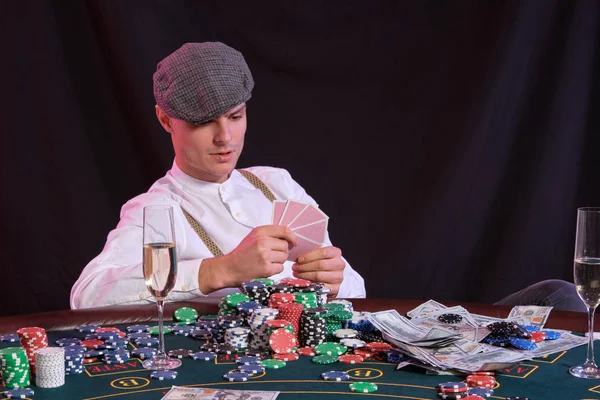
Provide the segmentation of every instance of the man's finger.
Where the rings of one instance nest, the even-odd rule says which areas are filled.
[[[301,272],[293,271],[293,275],[297,278],[305,279],[314,282],[326,283],[331,284],[340,284],[343,280],[343,275],[338,271],[324,271],[321,270],[317,271]]]
[[[345,269],[345,264],[341,258],[337,257],[336,258],[326,259],[322,259],[308,263],[302,264],[298,263],[292,264],[292,270],[298,272],[323,271],[337,271]]]
[[[299,264],[303,264],[318,260],[325,259],[329,259],[341,256],[341,251],[339,248],[332,246],[328,246],[326,247],[322,247],[302,255],[297,260]]]
[[[296,237],[289,227],[280,225],[264,225],[254,229],[254,233],[261,236],[266,236],[286,240],[292,247],[297,245],[297,241]]]

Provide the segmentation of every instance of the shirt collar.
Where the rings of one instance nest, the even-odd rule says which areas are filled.
[[[174,179],[184,187],[187,191],[198,194],[203,194],[219,192],[224,189],[228,190],[233,187],[238,186],[242,186],[246,188],[252,189],[255,187],[235,169],[232,171],[231,175],[225,182],[221,183],[208,182],[192,177],[181,170],[174,159],[171,170],[169,172]]]

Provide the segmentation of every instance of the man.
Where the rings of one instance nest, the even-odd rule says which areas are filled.
[[[154,88],[156,115],[163,128],[171,135],[175,156],[172,169],[145,193],[127,202],[121,210],[121,219],[116,229],[109,234],[103,252],[86,266],[71,292],[71,308],[80,308],[151,302],[142,274],[142,209],[149,205],[169,205],[173,207],[178,261],[178,277],[169,300],[180,301],[208,295],[221,296],[234,290],[243,282],[260,277],[271,277],[277,280],[291,276],[323,283],[331,289],[331,295],[341,297],[365,297],[364,280],[343,258],[339,249],[331,245],[328,236],[323,247],[302,255],[294,262],[287,261],[289,250],[296,245],[296,237],[286,226],[270,225],[272,204],[267,194],[271,193],[278,199],[290,199],[316,204],[300,185],[295,182],[286,170],[268,167],[254,167],[246,169],[253,174],[249,177],[234,168],[243,149],[246,127],[247,102],[254,86],[253,78],[241,53],[221,43],[188,43],[160,62],[154,75]]]

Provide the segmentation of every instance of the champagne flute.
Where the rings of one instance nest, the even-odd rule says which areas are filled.
[[[143,211],[143,274],[147,288],[155,298],[158,308],[159,338],[159,348],[156,356],[143,362],[144,368],[156,370],[169,370],[181,366],[181,360],[169,357],[165,352],[163,319],[164,303],[175,284],[177,272],[177,264],[174,232],[173,211],[171,206],[146,206]]]
[[[595,379],[600,378],[600,370],[594,360],[593,336],[594,330],[594,313],[600,302],[600,208],[595,207],[578,208],[575,252],[574,261],[574,282],[579,296],[586,306],[588,311],[589,337],[586,362],[582,365],[570,367],[569,371],[572,375],[580,378]]]

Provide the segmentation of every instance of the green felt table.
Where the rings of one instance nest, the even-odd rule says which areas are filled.
[[[255,376],[247,382],[227,382],[221,376],[236,368],[234,355],[222,355],[212,362],[184,359],[175,380],[166,381],[152,380],[139,359],[132,358],[124,364],[108,365],[100,361],[86,365],[84,374],[66,376],[66,385],[55,389],[44,389],[31,386],[36,392],[32,399],[161,399],[172,385],[220,389],[281,391],[280,399],[324,399],[332,396],[342,398],[437,399],[436,384],[451,380],[464,380],[465,376],[429,375],[419,369],[411,368],[395,371],[395,364],[387,363],[383,357],[354,365],[344,364],[317,365],[311,361],[311,357],[302,357],[297,361],[288,362],[286,367]],[[569,375],[568,368],[584,361],[587,349],[583,346],[570,351],[554,354],[544,358],[523,362],[519,366],[497,372],[496,378],[498,383],[492,399],[503,399],[509,396],[519,396],[534,399],[600,399],[600,381],[577,379]],[[348,382],[329,382],[321,379],[321,373],[330,370],[348,371],[352,381],[368,381],[378,384],[377,393],[359,394],[350,391]],[[167,350],[181,348],[198,350],[202,342],[193,338],[169,334],[165,336]],[[582,318],[585,325],[585,315],[576,313],[563,313],[566,319],[553,318],[555,327],[565,328]],[[73,329],[59,331],[55,330],[47,332],[52,345],[57,338],[70,337],[83,338],[84,334]],[[499,316],[506,315],[507,310],[502,308],[487,308],[489,315]],[[0,333],[5,333],[13,321],[0,318]],[[402,312],[409,309],[411,304],[395,308]],[[127,324],[103,324],[107,326],[116,326],[123,329]],[[89,323],[89,318],[80,318],[74,322]],[[29,322],[42,322],[39,315],[32,318]],[[371,308],[387,308],[365,303]],[[145,322],[141,319],[134,319],[132,323]],[[2,343],[1,348],[11,344]]]

